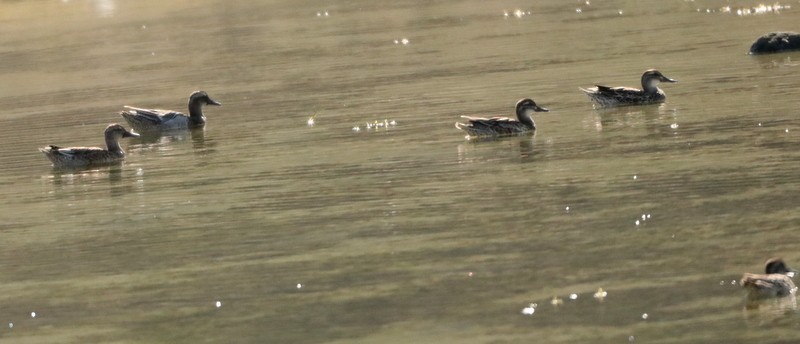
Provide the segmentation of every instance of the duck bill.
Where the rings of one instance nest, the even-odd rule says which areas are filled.
[[[660,79],[660,81],[665,82],[673,83],[677,83],[678,82],[677,80],[665,77],[664,77]]]
[[[140,137],[140,134],[134,132],[126,131],[123,135],[122,137]]]
[[[537,105],[534,109],[534,111],[539,112],[548,112],[551,111],[547,108],[541,107]]]
[[[795,277],[795,276],[798,272],[797,270],[789,268],[787,272],[786,271],[786,275],[790,277],[791,278]]]
[[[210,98],[208,98],[208,100],[207,104],[209,105],[222,106],[222,104],[221,103],[214,100]]]

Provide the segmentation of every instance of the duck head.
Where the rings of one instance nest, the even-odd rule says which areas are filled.
[[[115,123],[109,125],[105,130],[105,136],[108,138],[117,138],[135,137],[139,137],[140,135],[134,132],[128,130],[120,124]]]
[[[526,99],[519,100],[516,105],[516,112],[518,120],[531,128],[535,128],[535,124],[533,120],[532,116],[534,112],[549,112],[548,108],[539,107],[531,98],[524,98]]]
[[[140,135],[136,133],[129,131],[119,124],[115,123],[108,125],[104,132],[106,144],[108,150],[113,152],[117,152],[123,155],[125,155],[121,148],[119,144],[119,139],[127,137],[139,137]]]
[[[647,89],[646,90],[655,88],[656,82],[663,82],[676,83],[677,80],[669,78],[665,76],[659,71],[655,69],[649,69],[643,73],[641,81],[642,83],[643,89]]]
[[[781,258],[776,257],[774,258],[770,258],[765,264],[765,270],[766,274],[784,274],[792,278],[797,272],[796,270],[789,268]]]
[[[549,112],[549,109],[542,107],[538,106],[533,100],[529,98],[525,98],[518,101],[516,105],[516,111],[518,115],[526,113],[537,112]]]
[[[221,106],[222,104],[210,98],[205,91],[198,90],[192,93],[189,98],[189,104],[190,108],[193,104],[204,105],[210,105]]]

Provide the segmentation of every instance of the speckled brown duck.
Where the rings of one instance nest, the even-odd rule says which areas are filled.
[[[52,162],[54,167],[61,168],[73,168],[94,165],[100,165],[116,163],[125,159],[125,153],[119,143],[120,139],[126,137],[136,137],[140,135],[129,131],[119,124],[110,124],[105,130],[104,134],[105,136],[106,148],[94,147],[73,147],[63,148],[53,145],[43,147],[38,149]]]
[[[748,290],[748,298],[753,299],[761,299],[768,298],[783,297],[795,294],[797,288],[791,279],[797,271],[789,268],[782,259],[777,258],[770,258],[765,264],[765,274],[757,274],[745,273],[740,280],[740,285]]]
[[[456,122],[455,127],[466,132],[471,136],[493,136],[510,135],[533,131],[536,129],[532,116],[534,112],[548,112],[548,109],[539,106],[531,99],[527,98],[518,101],[516,105],[516,110],[517,120],[506,117],[497,117],[487,118],[464,116],[460,116],[469,121],[465,123]]]
[[[659,82],[665,82],[674,83],[678,81],[667,77],[657,70],[651,69],[644,72],[641,78],[642,89],[626,87],[613,87],[598,85],[594,87],[586,89],[580,88],[589,98],[592,102],[601,107],[609,107],[639,105],[643,105],[661,103],[665,101],[666,97],[665,93],[655,85]]]

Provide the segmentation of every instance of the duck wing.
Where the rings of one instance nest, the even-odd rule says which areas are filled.
[[[125,118],[135,117],[136,120],[141,121],[148,122],[151,124],[156,125],[170,121],[180,117],[186,117],[186,115],[180,112],[170,110],[152,109],[146,109],[127,106],[123,106],[128,110],[121,113]]]
[[[461,116],[469,121],[469,125],[471,129],[477,132],[481,132],[497,134],[511,134],[518,133],[529,130],[525,125],[515,119],[513,119],[506,117],[496,117],[486,118],[465,116]]]
[[[790,277],[785,275],[777,274],[762,275],[745,273],[742,277],[739,284],[750,290],[750,297],[754,297],[758,298],[763,297],[782,297],[793,293],[796,291],[796,287]]]
[[[612,87],[600,85],[595,85],[596,92],[604,96],[618,98],[624,98],[633,95],[637,95],[642,93],[642,91],[638,89],[627,87]]]
[[[98,147],[79,147],[61,148],[57,146],[52,145],[45,147],[39,149],[44,153],[49,160],[57,167],[73,167],[89,165],[95,163],[105,163],[119,160],[120,156]]]
[[[58,149],[51,151],[55,154],[68,158],[75,159],[92,158],[101,154],[107,152],[107,150],[97,147],[78,147],[62,148],[54,147]]]

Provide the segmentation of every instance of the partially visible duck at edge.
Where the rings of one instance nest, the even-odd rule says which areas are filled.
[[[747,289],[749,299],[761,299],[783,297],[795,294],[797,288],[791,279],[797,271],[790,269],[781,258],[770,258],[765,265],[765,274],[757,274],[745,273],[740,280],[740,285]]]
[[[777,53],[795,50],[800,50],[800,33],[792,32],[770,32],[756,39],[752,44],[749,51],[750,55]]]
[[[203,113],[203,105],[210,105],[221,106],[222,104],[210,98],[205,91],[195,91],[190,96],[188,102],[189,115],[188,116],[180,112],[168,110],[154,109],[147,109],[125,106],[127,110],[120,112],[120,115],[132,126],[134,130],[141,132],[149,132],[165,130],[175,130],[197,128],[205,125],[206,119]]]
[[[120,139],[126,137],[138,137],[139,135],[133,132],[128,131],[121,124],[110,124],[105,130],[104,134],[107,148],[93,147],[76,147],[62,148],[52,145],[38,149],[52,162],[54,167],[59,168],[73,168],[94,165],[99,165],[116,163],[125,159],[125,153],[119,143]]]
[[[468,123],[455,123],[455,127],[466,132],[471,136],[494,136],[518,134],[536,130],[532,116],[534,112],[548,112],[548,109],[539,106],[531,99],[527,98],[518,101],[516,105],[516,110],[517,120],[505,117],[479,118],[481,117],[460,116],[468,121]]]
[[[613,87],[598,85],[592,88],[587,89],[579,88],[586,93],[590,100],[600,107],[608,107],[652,104],[665,102],[666,97],[665,93],[655,85],[659,82],[665,82],[674,83],[678,81],[667,77],[657,70],[651,69],[644,72],[641,78],[642,89],[638,89],[626,87]]]

